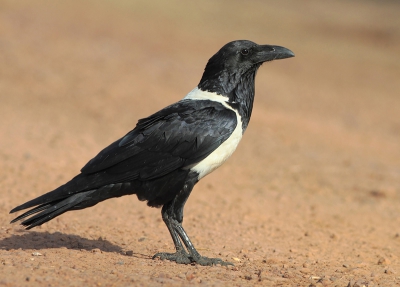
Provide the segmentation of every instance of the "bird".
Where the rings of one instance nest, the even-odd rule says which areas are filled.
[[[31,208],[11,221],[11,223],[24,219],[20,224],[29,229],[41,225],[68,211],[87,208],[108,199],[135,194],[140,201],[147,201],[148,206],[161,208],[162,218],[172,238],[175,248],[173,253],[159,252],[151,258],[171,261],[182,264],[197,264],[205,266],[218,265],[234,265],[219,258],[210,258],[200,255],[182,226],[184,206],[197,182],[223,164],[234,152],[248,126],[252,112],[255,93],[255,80],[256,72],[264,62],[294,57],[294,53],[285,47],[273,45],[260,45],[248,40],[237,40],[225,44],[207,63],[199,84],[182,99],[143,119],[139,119],[134,129],[102,150],[81,169],[80,173],[64,184],[53,190],[14,208],[9,213]]]

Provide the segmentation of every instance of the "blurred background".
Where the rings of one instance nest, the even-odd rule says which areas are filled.
[[[260,70],[256,83],[256,106],[247,137],[255,136],[243,150],[260,152],[259,164],[270,163],[272,154],[281,152],[263,148],[265,144],[286,145],[294,155],[307,155],[307,159],[321,160],[322,155],[314,156],[316,146],[327,151],[334,161],[338,159],[337,149],[344,154],[340,161],[348,162],[360,169],[378,169],[392,176],[398,176],[400,161],[400,58],[398,53],[400,45],[400,29],[399,4],[395,1],[333,1],[328,4],[317,1],[248,1],[203,1],[199,3],[152,1],[79,1],[57,2],[1,1],[0,81],[1,112],[3,116],[1,154],[22,160],[27,156],[33,156],[32,148],[38,156],[51,153],[50,165],[70,166],[72,160],[79,167],[98,150],[133,128],[137,120],[181,98],[197,85],[208,58],[227,42],[238,39],[248,39],[261,44],[275,44],[287,47],[295,52],[297,58],[265,64]],[[74,155],[62,156],[70,145]],[[78,152],[85,154],[83,161]],[[95,143],[96,148],[87,146]]]
[[[389,256],[400,252],[399,238],[400,169],[400,1],[320,1],[316,0],[250,1],[126,1],[8,1],[0,0],[0,145],[1,225],[7,226],[10,217],[7,213],[14,206],[50,190],[74,176],[84,164],[104,147],[132,129],[138,120],[182,98],[198,84],[207,60],[230,40],[245,39],[261,44],[282,45],[292,50],[297,57],[264,64],[257,73],[255,106],[248,130],[236,153],[224,166],[201,182],[189,200],[186,211],[189,234],[215,251],[227,241],[235,253],[250,240],[267,254],[277,247],[285,257],[290,248],[307,250],[308,258],[323,256],[334,270],[334,263],[343,259],[352,262],[355,248],[365,246],[364,260],[368,269],[380,256],[389,257],[393,268],[400,266],[398,260]],[[149,209],[132,197],[103,203],[92,209],[64,215],[56,222],[45,225],[43,230],[78,234],[85,238],[111,232],[106,224],[92,233],[89,227],[104,219],[121,229],[131,230],[134,219],[143,214],[158,227],[159,210]],[[169,241],[167,232],[157,233],[142,222],[132,228],[148,232],[150,251],[158,249],[157,240]],[[109,240],[119,246],[137,233],[127,233],[123,237],[114,233]],[[321,242],[311,250],[306,243],[292,243],[305,234],[312,234],[310,242]],[[230,229],[231,237],[211,240],[206,236],[222,234]],[[211,233],[202,234],[199,226],[207,226]],[[267,221],[266,228],[250,229]],[[338,251],[333,253],[329,246],[333,241]],[[8,234],[17,232],[19,227],[14,226]],[[243,218],[241,225],[233,218]],[[361,232],[365,243],[359,242]]]
[[[199,3],[187,3],[180,1],[79,1],[57,2],[1,1],[1,87],[2,108],[7,110],[13,105],[25,110],[25,116],[39,117],[54,112],[56,122],[71,116],[85,116],[94,126],[78,125],[77,129],[112,127],[124,131],[134,125],[137,117],[142,117],[182,97],[198,83],[207,60],[224,44],[235,39],[248,39],[262,44],[267,43],[286,46],[295,52],[297,58],[269,65],[261,70],[257,85],[257,96],[255,113],[263,115],[263,109],[288,113],[293,117],[298,116],[316,124],[322,120],[327,124],[352,132],[354,128],[369,139],[362,145],[372,147],[375,141],[398,142],[400,133],[399,114],[399,59],[400,31],[399,4],[395,1],[333,1],[327,4],[316,1],[251,1],[244,3],[240,1],[203,1]],[[116,112],[120,116],[119,123],[109,122]],[[140,105],[142,101],[149,101],[152,105]],[[104,137],[115,138],[108,133],[102,133]]]

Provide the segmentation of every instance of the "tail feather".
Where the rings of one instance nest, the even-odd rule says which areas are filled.
[[[73,194],[77,193],[81,191],[79,188],[75,188],[76,186],[76,182],[83,176],[79,175],[71,180],[67,183],[55,189],[29,201],[22,204],[12,209],[9,213],[13,213],[25,209],[33,207],[38,205],[43,206],[46,204],[51,204],[56,201],[58,202],[69,197]]]
[[[30,229],[34,227],[42,224],[49,221],[62,214],[69,210],[73,209],[75,205],[79,204],[86,200],[95,190],[88,191],[75,194],[67,198],[60,200],[56,200],[52,202],[43,204],[36,207],[28,211],[11,221],[11,223],[15,222],[31,215],[37,213],[37,214],[27,219],[20,224],[26,227],[26,229]]]
[[[26,229],[30,229],[49,221],[58,216],[70,210],[78,210],[93,206],[100,202],[110,198],[131,194],[133,193],[131,183],[127,182],[125,183],[111,184],[95,189],[80,192],[60,198],[57,193],[55,196],[51,193],[45,194],[45,195],[30,201],[20,206],[13,209],[10,213],[23,209],[23,208],[34,207],[11,221],[13,223],[29,216],[31,217],[22,222],[21,225],[26,226]]]
[[[46,203],[47,204],[43,204],[36,207],[20,215],[11,221],[10,223],[14,223],[22,219],[31,215],[39,212],[46,209],[51,206],[52,206],[52,204]],[[56,203],[55,201],[54,203]]]
[[[14,208],[10,211],[10,214],[28,208],[33,207],[38,205],[43,206],[50,203],[55,200],[54,199],[51,193],[52,191],[45,194],[27,202]],[[30,210],[33,211],[34,209]]]

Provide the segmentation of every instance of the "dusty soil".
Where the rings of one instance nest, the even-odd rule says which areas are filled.
[[[0,263],[0,286],[178,286],[193,285],[216,286],[399,286],[400,281],[400,5],[394,1],[201,1],[195,2],[169,1],[19,1],[1,1],[0,6]],[[226,164],[197,185],[186,206],[184,225],[201,254],[234,262],[234,267],[209,267],[178,265],[170,262],[150,259],[158,251],[173,251],[172,241],[157,209],[149,208],[133,196],[109,200],[89,209],[68,213],[38,228],[28,231],[16,224],[10,225],[9,209],[53,189],[73,177],[85,163],[104,147],[134,127],[137,120],[185,96],[199,82],[206,60],[225,43],[235,39],[249,39],[259,43],[279,44],[292,49],[297,57],[263,65],[257,75],[255,107],[250,125],[237,151]]]

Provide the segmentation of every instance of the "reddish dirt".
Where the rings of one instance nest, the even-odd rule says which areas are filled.
[[[394,1],[202,1],[197,3],[177,1],[153,1],[134,3],[127,1],[0,1],[0,187],[0,286],[178,286],[193,285],[216,286],[400,286],[400,150],[400,5]],[[197,185],[186,206],[184,225],[201,254],[235,262],[235,267],[200,267],[150,259],[158,251],[173,251],[172,241],[157,209],[149,208],[133,196],[109,200],[89,209],[67,213],[40,227],[29,231],[9,222],[15,216],[7,214],[11,208],[53,189],[73,177],[85,163],[104,147],[134,127],[137,120],[185,96],[198,82],[208,58],[224,44],[235,39],[248,39],[256,42],[282,45],[294,50],[296,58],[264,64],[257,75],[255,107],[250,125],[238,149],[226,164]]]

